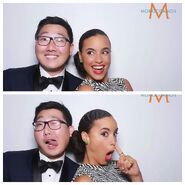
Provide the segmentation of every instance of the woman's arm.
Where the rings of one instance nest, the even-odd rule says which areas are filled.
[[[143,178],[139,167],[137,161],[135,159],[128,155],[125,155],[119,147],[120,146],[116,145],[116,151],[118,152],[119,156],[120,156],[118,161],[117,162],[117,166],[120,170],[122,172],[128,176],[132,182],[143,182]]]

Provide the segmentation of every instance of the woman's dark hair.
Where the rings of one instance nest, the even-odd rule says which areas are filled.
[[[54,101],[50,101],[46,102],[40,103],[40,105],[36,107],[35,112],[34,122],[35,122],[39,113],[44,110],[52,109],[56,109],[62,112],[66,121],[69,127],[70,126],[72,125],[72,117],[70,112],[64,105]]]
[[[70,43],[73,43],[73,34],[72,29],[68,22],[61,18],[56,16],[52,17],[49,16],[39,22],[36,33],[35,34],[35,40],[37,40],[37,38],[41,29],[42,29],[42,27],[48,24],[56,24],[64,27],[67,31],[67,33],[69,37]]]
[[[93,126],[94,125],[94,121],[107,117],[111,117],[112,115],[108,112],[104,110],[99,109],[95,109],[90,111],[85,114],[84,114],[79,123],[78,130],[74,131],[72,137],[70,141],[69,147],[69,151],[73,152],[76,156],[76,160],[78,161],[82,161],[84,157],[85,151],[85,144],[81,137],[81,134],[84,130],[84,132],[89,133],[89,132]]]
[[[100,35],[106,36],[109,40],[109,38],[106,33],[99,29],[93,29],[86,31],[81,37],[79,41],[79,51],[82,52],[83,45],[84,41],[85,40],[93,36]],[[84,63],[80,62],[79,55],[78,51],[74,56],[74,62],[77,69],[80,74],[81,74],[84,78],[86,74],[87,74],[83,66],[83,64]]]

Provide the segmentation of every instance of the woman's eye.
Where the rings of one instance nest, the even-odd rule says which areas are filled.
[[[95,53],[92,51],[88,51],[87,54],[89,55],[93,55]]]
[[[107,51],[103,51],[103,54],[107,55],[108,53],[109,55],[109,51],[105,50]]]
[[[104,132],[100,134],[104,136],[107,137],[108,137],[108,132]]]
[[[118,134],[118,132],[115,132],[114,135],[116,138]]]

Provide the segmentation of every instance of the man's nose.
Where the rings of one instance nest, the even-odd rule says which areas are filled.
[[[53,50],[57,47],[56,46],[53,39],[52,38],[47,46],[47,49],[49,50]]]
[[[52,129],[50,129],[48,124],[46,124],[44,130],[44,134],[46,135],[50,134],[51,130]]]

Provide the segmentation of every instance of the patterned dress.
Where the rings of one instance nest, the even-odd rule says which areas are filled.
[[[123,78],[111,78],[107,80],[109,81],[107,82],[99,82],[91,80],[85,79],[83,81],[80,85],[76,90],[78,90],[79,87],[86,85],[93,87],[94,91],[128,91],[127,87],[125,83],[125,79]]]
[[[119,171],[116,166],[116,161],[112,161],[106,166],[102,166],[87,164],[81,164],[77,170],[73,178],[73,182],[77,177],[84,176],[89,176],[93,182],[128,182],[129,180],[127,176],[122,173],[123,172]]]

